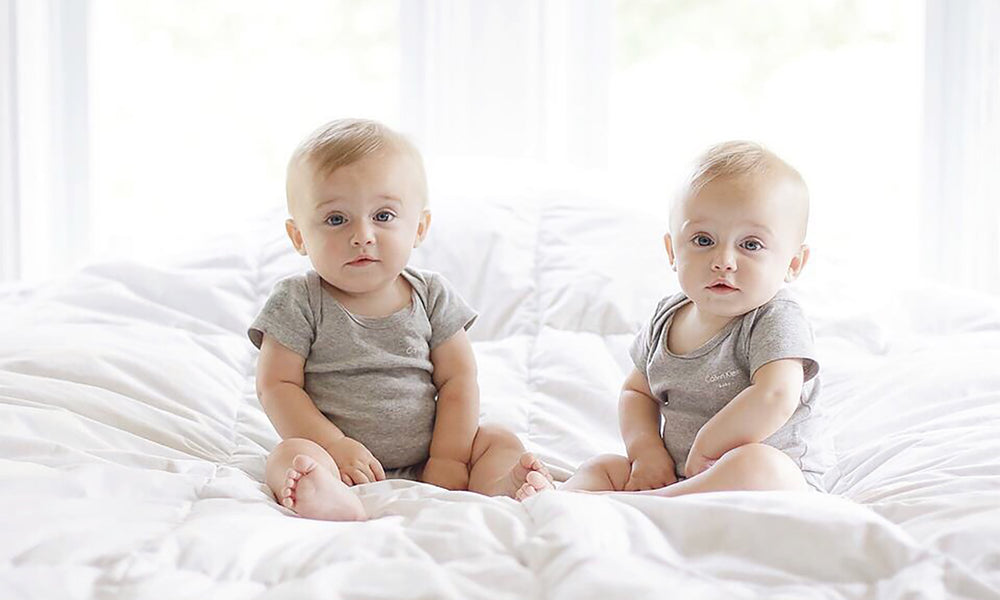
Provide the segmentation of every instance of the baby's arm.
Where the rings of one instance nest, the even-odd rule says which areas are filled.
[[[731,449],[748,444],[761,442],[779,429],[792,415],[799,403],[804,379],[802,361],[798,359],[779,359],[761,366],[754,374],[751,384],[735,397],[703,426],[695,437],[685,468],[686,476],[691,477],[706,469],[716,460]]]
[[[675,482],[677,477],[674,472],[675,464],[664,446],[659,430],[660,420],[659,401],[654,398],[645,376],[634,368],[624,382],[619,402],[619,414],[620,426],[631,468],[631,474],[625,486],[626,491],[660,488]]]
[[[438,391],[435,421],[430,448],[430,457],[424,471],[424,481],[450,489],[466,489],[468,485],[468,465],[471,459],[472,447],[478,428],[480,402],[475,359],[471,344],[464,329],[460,329],[457,333],[431,351],[431,360],[433,364],[433,381]]]
[[[258,360],[256,383],[257,393],[262,407],[282,439],[301,438],[311,440],[324,448],[334,459],[346,484],[350,485],[385,479],[385,475],[381,465],[361,443],[346,437],[343,432],[320,412],[304,390],[304,358],[276,341],[272,336],[264,335]]]

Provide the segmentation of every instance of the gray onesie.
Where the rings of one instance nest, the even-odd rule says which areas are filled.
[[[423,464],[428,457],[435,416],[437,390],[433,383],[430,351],[463,328],[468,329],[477,315],[446,280],[438,274],[406,267],[402,274],[413,288],[410,306],[388,316],[375,318],[353,315],[321,287],[319,275],[313,271],[277,282],[268,300],[248,331],[251,340],[259,349],[265,333],[284,346],[305,358],[305,390],[319,410],[349,437],[361,442],[380,462],[385,469],[399,469],[396,476],[418,477],[420,468],[403,469]]]
[[[782,289],[772,300],[760,307],[732,320],[715,336],[695,351],[684,355],[675,355],[667,349],[667,333],[676,310],[690,301],[682,293],[663,299],[658,305],[650,323],[641,330],[630,347],[630,355],[637,369],[646,376],[654,396],[660,400],[663,420],[662,438],[675,463],[677,475],[681,476],[695,436],[704,424],[750,384],[753,373],[764,364],[778,359],[797,358],[802,360],[805,380],[799,405],[786,423],[763,442],[785,452],[802,470],[809,485],[820,488],[818,480],[829,465],[832,454],[820,430],[818,394],[820,388],[811,328],[800,306]]]

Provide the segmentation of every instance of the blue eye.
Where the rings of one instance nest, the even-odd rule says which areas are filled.
[[[341,225],[346,222],[346,221],[342,215],[332,215],[328,217],[323,221],[328,225],[333,226]]]
[[[712,245],[713,243],[712,239],[706,235],[697,235],[691,240],[695,245],[699,247],[707,247]]]
[[[388,211],[379,211],[373,218],[378,222],[386,223],[389,222],[395,218],[394,214]]]
[[[752,240],[747,240],[742,243],[741,246],[748,251],[755,252],[763,249],[764,247],[760,241],[751,239]]]

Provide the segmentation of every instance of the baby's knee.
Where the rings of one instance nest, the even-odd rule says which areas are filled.
[[[757,443],[742,446],[731,450],[726,456],[734,468],[741,474],[747,489],[775,490],[800,488],[805,486],[804,478],[800,470],[788,456],[779,450],[766,444]]]
[[[336,466],[332,458],[324,448],[311,440],[303,438],[288,438],[280,442],[272,451],[268,457],[266,468],[269,472],[274,468],[287,469],[296,455],[306,455],[312,458],[322,465],[331,468]]]
[[[523,445],[518,437],[511,431],[505,427],[492,424],[482,424],[479,427],[473,442],[474,449],[484,450],[489,447],[499,446],[523,449]],[[473,454],[477,454],[474,450]]]
[[[583,466],[593,467],[605,469],[617,469],[626,468],[630,469],[630,464],[628,458],[624,456],[615,454],[602,454],[591,458],[586,461]]]
[[[581,465],[580,470],[607,477],[614,489],[622,489],[629,479],[631,472],[631,464],[628,458],[622,455],[610,454],[602,454],[587,460],[586,462]]]

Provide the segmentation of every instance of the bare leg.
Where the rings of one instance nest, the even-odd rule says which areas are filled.
[[[630,476],[631,468],[629,460],[624,456],[609,454],[595,457],[583,463],[571,477],[557,489],[565,491],[622,491]],[[544,491],[556,489],[551,482],[542,481],[536,474],[528,473],[524,487],[518,490],[515,497],[521,501]]]
[[[528,483],[529,473],[538,476],[531,478],[540,486],[542,481],[551,486],[552,477],[545,465],[530,452],[526,452],[523,445],[516,435],[504,428],[492,425],[481,425],[473,442],[470,466],[469,490],[491,496],[502,496],[514,497],[518,490]]]
[[[634,493],[669,497],[715,491],[765,491],[778,490],[803,491],[809,488],[800,470],[788,456],[779,450],[764,444],[748,444],[729,451],[720,458],[713,466],[698,475],[663,488]]]
[[[266,482],[278,502],[305,518],[341,521],[366,520],[367,516],[360,501],[340,479],[339,470],[333,458],[319,445],[309,440],[298,438],[291,438],[281,442],[268,457],[265,476]]]
[[[567,491],[619,491],[623,490],[631,474],[631,465],[628,458],[620,455],[607,454],[595,457],[582,464],[577,470],[559,489]]]

